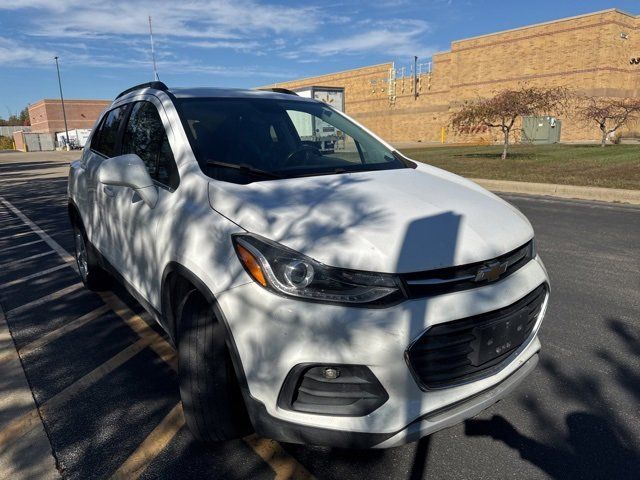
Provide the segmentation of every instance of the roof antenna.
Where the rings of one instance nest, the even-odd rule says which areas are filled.
[[[154,45],[152,27],[152,21],[151,16],[148,16],[150,37],[151,49],[151,51],[153,64],[154,78],[155,81],[159,81],[159,76],[158,76],[156,63]]]

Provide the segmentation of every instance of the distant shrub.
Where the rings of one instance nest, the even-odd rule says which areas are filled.
[[[10,150],[14,148],[13,141],[12,137],[0,136],[0,150]]]

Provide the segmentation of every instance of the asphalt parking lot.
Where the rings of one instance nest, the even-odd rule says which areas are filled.
[[[509,397],[473,419],[413,444],[387,450],[357,451],[283,444],[254,436],[222,444],[204,446],[194,442],[182,421],[177,384],[175,356],[159,328],[152,324],[140,306],[120,288],[97,294],[84,290],[70,260],[73,246],[66,208],[66,174],[74,153],[43,153],[35,154],[0,153],[0,303],[37,409],[15,413],[0,400],[0,453],[10,450],[14,471],[27,471],[35,443],[11,449],[20,439],[42,423],[57,470],[52,473],[67,478],[225,478],[411,479],[426,478],[640,478],[640,208],[622,205],[560,200],[539,197],[505,196],[528,216],[536,230],[539,249],[553,282],[551,302],[541,333],[543,348],[538,369]],[[0,380],[0,399],[14,395],[8,382]]]

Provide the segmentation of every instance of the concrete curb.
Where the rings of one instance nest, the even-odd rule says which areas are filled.
[[[546,195],[563,198],[625,203],[637,205],[640,205],[640,190],[632,190],[594,187],[537,183],[484,179],[470,179],[483,187],[494,192],[517,193],[536,195]]]
[[[59,480],[61,476],[57,469],[51,446],[43,425],[11,334],[1,304],[0,307],[0,377],[2,381],[0,401],[0,477],[20,480],[27,480],[35,478],[46,480]]]

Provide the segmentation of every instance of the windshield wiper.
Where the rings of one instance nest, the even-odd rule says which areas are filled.
[[[315,171],[305,173],[297,174],[292,175],[291,178],[297,178],[308,177],[319,176],[339,174],[349,173],[353,173],[354,170],[349,170],[341,167],[337,167],[329,170]],[[356,172],[359,170],[355,170]]]
[[[264,178],[279,179],[283,178],[281,175],[263,170],[257,169],[250,166],[246,164],[235,164],[206,159],[206,166],[214,166],[224,168],[228,168],[238,170],[249,175],[258,176]]]

